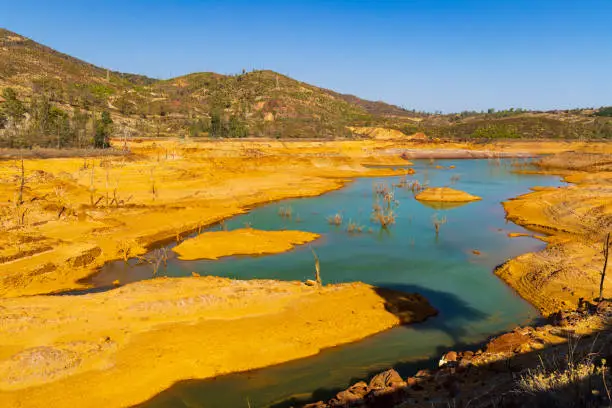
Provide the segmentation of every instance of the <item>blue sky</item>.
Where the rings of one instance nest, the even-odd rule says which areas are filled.
[[[243,69],[271,69],[312,84],[374,100],[383,100],[411,109],[453,111],[514,107],[545,109],[612,105],[612,0],[515,0],[315,1],[210,1],[178,0],[172,1],[138,0],[62,1],[0,0],[0,26],[19,33],[58,50],[107,68],[165,78],[198,71],[236,73]]]

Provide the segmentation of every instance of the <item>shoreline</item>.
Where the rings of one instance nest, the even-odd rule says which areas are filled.
[[[583,242],[586,235],[597,246],[597,236],[606,231],[606,227],[601,228],[601,217],[607,218],[608,229],[612,224],[612,188],[606,189],[606,185],[612,187],[612,164],[605,169],[592,168],[592,163],[588,163],[581,169],[567,169],[572,165],[565,163],[558,168],[547,168],[545,163],[532,174],[558,175],[571,185],[554,188],[538,188],[502,203],[506,212],[506,219],[529,230],[547,234],[538,238],[547,245],[539,252],[529,252],[510,259],[492,271],[517,295],[535,307],[546,320],[536,324],[516,328],[512,331],[490,337],[478,351],[449,351],[441,356],[439,368],[422,370],[404,380],[393,369],[376,375],[368,383],[360,382],[340,392],[332,400],[309,403],[305,401],[300,406],[311,408],[325,408],[346,404],[361,404],[366,407],[375,406],[378,401],[400,404],[410,401],[412,406],[427,407],[433,399],[469,404],[494,391],[500,401],[491,406],[501,406],[500,402],[511,401],[510,406],[525,404],[525,397],[516,393],[515,372],[525,373],[538,368],[543,355],[558,359],[567,349],[568,336],[592,337],[596,340],[572,346],[577,354],[591,355],[600,335],[603,339],[599,347],[602,359],[612,357],[612,328],[612,302],[608,300],[599,301],[594,296],[599,270],[590,268],[603,265],[603,259],[598,258],[597,248]],[[590,213],[594,203],[603,203],[603,210],[591,217],[581,218],[580,214]],[[612,280],[608,277],[603,299],[612,297]],[[577,268],[583,276],[563,276],[563,271]],[[555,272],[550,276],[542,266],[548,262],[555,264]],[[566,250],[560,259],[550,250],[560,248]],[[568,193],[574,207],[564,212]],[[395,377],[394,381],[380,381]]]
[[[203,184],[209,188],[208,179],[205,180],[189,181],[191,183],[197,183],[195,187],[186,186],[186,187],[196,191],[192,196],[177,196],[185,203],[184,207],[177,206],[175,198],[177,193],[173,192],[172,188],[182,191],[185,188],[185,182],[179,180],[174,184],[170,184],[175,180],[170,180],[167,185],[161,184],[162,188],[166,188],[170,197],[156,200],[154,196],[152,210],[145,213],[133,215],[132,211],[136,212],[139,208],[133,209],[131,207],[121,208],[121,212],[126,212],[121,217],[115,216],[110,218],[118,227],[111,227],[108,233],[110,236],[119,235],[130,228],[130,225],[148,226],[150,222],[155,227],[159,224],[165,225],[162,229],[154,228],[139,230],[140,235],[136,234],[141,240],[141,242],[135,242],[126,248],[129,250],[133,250],[136,255],[144,253],[147,248],[143,245],[143,241],[155,242],[166,241],[172,237],[172,232],[183,236],[186,227],[192,227],[189,231],[194,231],[207,225],[211,225],[219,222],[226,218],[237,214],[244,213],[249,206],[254,206],[263,205],[271,202],[289,198],[296,198],[296,187],[300,188],[300,193],[299,197],[309,197],[318,195],[341,188],[353,179],[357,177],[400,176],[404,174],[403,170],[396,172],[391,170],[383,171],[380,169],[369,169],[364,167],[362,163],[371,161],[367,157],[358,159],[352,157],[349,161],[345,156],[339,159],[332,160],[326,164],[309,159],[305,162],[299,163],[290,163],[292,173],[271,176],[271,169],[278,172],[278,164],[272,160],[272,164],[267,160],[259,161],[255,160],[252,165],[258,172],[252,177],[244,179],[240,179],[243,173],[236,173],[233,167],[224,167],[229,166],[240,166],[236,168],[242,172],[246,171],[239,159],[233,158],[223,160],[219,163],[213,163],[210,168],[223,174],[229,178],[224,180],[228,185],[219,186],[220,189],[230,191],[224,196],[211,198],[208,207],[201,207],[198,200],[194,198],[199,193],[198,187]],[[93,257],[93,262],[88,263],[89,258],[83,256],[93,249],[82,243],[76,246],[80,251],[77,256],[75,253],[69,253],[71,261],[66,264],[69,269],[76,266],[77,272],[68,275],[68,280],[60,283],[67,286],[70,279],[91,269],[92,265],[113,254],[119,255],[120,253],[117,248],[110,246],[117,243],[113,241],[98,249],[102,252]],[[41,299],[41,302],[56,302],[51,296],[45,295],[49,292],[38,292],[39,296],[29,297],[30,298],[23,297],[24,293],[12,297],[6,295],[0,298],[0,302],[7,304],[20,305],[34,299]],[[148,340],[143,343],[139,343],[146,349],[149,344],[156,344],[162,334],[148,335],[144,332],[136,332],[123,338],[124,334],[119,334],[119,339],[129,345],[134,340],[134,336],[146,336]],[[95,219],[86,223],[74,222],[75,231],[87,231],[91,234],[95,233],[96,229],[101,227],[101,221]],[[15,354],[21,348],[14,346],[0,345],[0,360],[4,365],[9,364],[7,359]],[[111,297],[133,288],[142,287],[153,284],[142,284],[138,283],[126,285],[104,293]],[[103,353],[114,353],[113,348],[117,345],[108,345],[104,342],[100,343],[99,339],[90,341],[96,349],[104,350]],[[108,364],[108,360],[103,361],[95,360],[98,361],[91,366],[98,375],[107,376],[104,364]],[[350,336],[358,336],[353,341],[362,339],[366,330],[369,334],[371,330],[386,330],[383,328],[371,326],[371,321],[366,324],[367,328],[361,335],[349,332]],[[228,202],[226,197],[234,193],[236,189],[244,194],[241,201],[232,202]],[[54,221],[48,230],[55,234],[57,230],[61,230],[65,223],[57,222]],[[56,274],[60,271],[53,270],[32,275],[26,270],[25,276],[32,276],[35,278],[41,275],[45,278],[45,273],[52,273]],[[202,208],[207,208],[207,218],[210,222],[207,224],[202,223]],[[180,215],[186,216],[190,223],[186,224],[182,218],[180,224],[172,224]],[[79,296],[79,301],[86,301],[89,299],[96,298],[97,294]],[[251,183],[256,180],[261,189],[254,194]],[[69,392],[70,385],[72,377],[67,378],[65,388],[66,386],[65,394]],[[61,346],[59,350],[59,355],[66,351],[70,355],[74,350],[70,349],[66,349]],[[342,340],[335,339],[327,339],[327,341],[336,341],[334,345],[342,344]],[[153,241],[159,235],[166,236],[164,240]],[[195,278],[178,278],[189,281],[203,279],[194,277]],[[167,355],[167,353],[161,353],[160,356],[172,359],[172,355]],[[146,197],[149,193],[147,191],[139,193],[141,197]],[[517,292],[521,297],[530,303],[533,304],[529,299]],[[197,160],[192,167],[202,166]],[[159,279],[141,281],[144,282],[154,282],[159,281]],[[232,371],[227,372],[223,371],[213,375],[221,375]],[[35,260],[37,254],[25,261]],[[39,397],[43,400],[49,399],[49,394],[44,397]],[[171,324],[177,324],[171,319],[166,323]],[[86,345],[81,345],[86,348],[86,353],[91,353]],[[35,286],[32,294],[36,294],[35,290],[41,288]],[[282,361],[288,361],[297,357],[290,357]],[[112,384],[113,379],[104,377],[108,379],[108,383]],[[151,156],[155,155],[156,151],[148,152]],[[81,164],[73,163],[69,165],[74,167]],[[84,192],[80,192],[82,200],[83,196],[87,197]],[[48,351],[53,354],[58,352],[52,349]],[[268,363],[256,367],[261,367],[275,363]],[[101,396],[101,398],[112,398],[112,396]],[[173,295],[173,301],[177,301],[176,295]],[[163,223],[164,219],[168,221],[169,225]],[[25,388],[28,389],[38,390],[38,387],[32,388]],[[176,173],[167,173],[172,177]],[[47,254],[46,252],[42,255],[58,255],[56,254]],[[261,165],[267,166],[263,171]],[[377,161],[384,161],[384,159],[378,158]],[[34,268],[29,271],[35,271],[38,269]],[[273,280],[274,284],[281,284]],[[99,383],[105,383],[105,381],[100,380]],[[215,177],[217,173],[211,172]],[[140,183],[144,177],[140,177]],[[205,193],[210,194],[209,189]],[[111,228],[119,228],[115,231]],[[85,306],[82,310],[88,310]],[[31,326],[27,322],[26,327]],[[279,192],[279,186],[284,186],[282,187]],[[105,249],[110,252],[104,253]],[[121,259],[121,257],[117,257],[114,259]],[[124,222],[123,226],[119,221]],[[336,321],[334,317],[331,321]],[[77,288],[85,287],[82,285]],[[155,313],[151,316],[156,317]],[[12,399],[14,396],[7,397]],[[92,227],[88,224],[94,224]],[[17,260],[18,263],[23,260]],[[186,360],[189,357],[185,355]],[[54,381],[49,384],[55,384]],[[171,162],[168,166],[172,166]],[[332,175],[328,174],[332,171]],[[193,177],[192,173],[189,177]],[[63,364],[60,360],[59,364]],[[358,145],[359,149],[362,147]]]
[[[181,380],[210,378],[230,373],[247,371],[318,354],[321,350],[356,341],[399,325],[420,322],[438,313],[422,296],[378,288],[362,283],[335,284],[316,288],[296,281],[254,280],[244,281],[213,277],[192,278],[160,278],[133,283],[112,291],[80,296],[76,299],[69,297],[32,296],[25,301],[19,298],[0,299],[0,305],[12,318],[6,322],[2,331],[10,335],[0,350],[1,357],[13,350],[20,350],[11,358],[0,361],[0,402],[5,406],[38,407],[44,402],[55,407],[126,406],[141,403]],[[37,325],[18,317],[33,310]],[[127,387],[122,386],[136,375],[142,380]],[[121,319],[108,319],[109,312]],[[41,346],[40,337],[48,340]],[[91,383],[100,385],[92,390]]]
[[[343,168],[342,162],[347,158],[340,158],[341,162],[338,166],[332,161],[327,165],[333,173],[322,175],[318,168],[312,169],[298,167],[298,174],[304,181],[297,190],[286,190],[286,186],[294,183],[283,180],[287,177],[279,177],[279,182],[271,184],[258,192],[246,194],[237,199],[235,203],[228,205],[224,203],[216,207],[206,207],[213,210],[203,217],[197,209],[201,205],[197,202],[192,203],[193,208],[178,209],[178,214],[171,221],[166,214],[162,214],[163,206],[155,205],[142,216],[148,225],[156,216],[167,219],[168,223],[160,223],[167,227],[156,228],[151,232],[131,229],[127,231],[116,232],[116,236],[126,232],[128,237],[121,243],[109,240],[96,239],[94,245],[74,245],[76,252],[70,250],[72,256],[60,254],[64,259],[63,264],[73,264],[75,259],[88,258],[90,253],[95,251],[94,256],[87,260],[86,265],[78,265],[65,273],[73,278],[48,288],[37,288],[30,282],[31,289],[6,290],[12,285],[4,285],[5,292],[0,295],[5,297],[10,296],[48,294],[89,288],[81,282],[96,274],[105,263],[123,259],[122,253],[129,252],[130,257],[142,255],[159,246],[172,241],[174,237],[188,235],[200,229],[209,227],[234,216],[248,212],[252,208],[287,199],[318,196],[342,188],[353,179],[359,177],[401,176],[404,171],[387,168],[367,168],[362,163],[371,161],[366,158],[362,160],[352,159],[348,161],[352,167]],[[25,272],[20,275],[37,275],[37,267],[58,255],[61,250],[56,247],[52,251],[35,253],[27,258],[23,257],[11,261],[11,266]],[[125,244],[126,248],[115,248],[120,244]],[[384,162],[385,156],[375,161]],[[183,222],[176,226],[177,218]],[[396,165],[396,159],[392,158],[391,162]],[[254,180],[259,183],[263,178]],[[6,264],[0,264],[0,270]],[[228,158],[230,162],[236,158]]]

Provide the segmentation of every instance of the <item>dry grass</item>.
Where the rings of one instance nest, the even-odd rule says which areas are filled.
[[[327,220],[330,225],[339,226],[341,226],[343,222],[343,217],[341,213],[340,212],[333,215],[327,217]]]
[[[612,401],[609,388],[611,381],[610,371],[605,359],[601,358],[593,349],[595,342],[585,349],[578,353],[579,342],[570,337],[568,343],[568,352],[563,355],[555,354],[546,361],[540,358],[541,364],[535,369],[526,371],[517,381],[518,392],[526,394],[533,399],[531,407],[591,407],[608,406]]]
[[[118,157],[130,155],[130,154],[114,148],[104,149],[65,149],[43,148],[35,148],[33,149],[0,149],[0,160],[11,160],[21,158],[45,159],[52,158],[96,157]]]
[[[293,210],[291,206],[282,206],[278,209],[277,213],[281,218],[285,218],[290,219],[293,217]]]
[[[380,224],[381,228],[386,229],[395,223],[396,217],[395,210],[399,205],[399,201],[395,199],[395,191],[387,184],[380,183],[374,186],[374,191],[375,201],[373,205],[371,220],[376,223]]]
[[[347,227],[347,232],[353,234],[357,233],[361,233],[364,231],[365,227],[365,226],[359,224],[351,220],[349,220]]]

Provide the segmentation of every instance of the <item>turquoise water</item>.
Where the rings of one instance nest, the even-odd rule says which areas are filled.
[[[491,335],[537,318],[537,312],[493,274],[492,270],[507,259],[544,246],[532,238],[507,238],[508,232],[525,232],[522,228],[506,222],[500,202],[529,191],[532,186],[553,186],[562,184],[556,177],[512,174],[508,159],[497,163],[485,160],[446,160],[435,162],[444,166],[455,165],[456,169],[436,169],[426,161],[415,161],[416,174],[408,179],[428,180],[431,186],[449,186],[483,197],[481,201],[446,210],[437,210],[416,202],[410,190],[395,188],[395,197],[399,202],[396,223],[387,231],[370,222],[374,183],[398,184],[400,178],[358,179],[340,190],[313,198],[286,200],[256,208],[247,214],[235,217],[225,223],[227,229],[241,228],[247,225],[264,230],[297,229],[320,233],[323,237],[312,244],[319,258],[324,283],[358,281],[424,295],[441,312],[438,316],[420,324],[396,328],[355,343],[326,350],[320,355],[246,373],[229,375],[212,380],[181,382],[142,405],[153,407],[241,407],[290,406],[292,398],[303,399],[328,397],[335,388],[344,388],[354,381],[393,366],[405,375],[432,364],[445,350],[481,342]],[[313,256],[307,245],[283,254],[254,257],[230,257],[215,261],[180,261],[173,257],[161,275],[186,276],[192,272],[245,279],[264,278],[295,280],[313,279]],[[120,261],[107,266],[90,281],[100,287],[108,286],[115,279],[125,282],[151,277],[151,266],[128,267]],[[373,231],[349,235],[345,223],[350,219]],[[344,225],[338,227],[328,224],[327,217],[339,212],[343,215]],[[447,219],[436,239],[432,219],[436,215]],[[278,216],[279,207],[292,207],[293,219]],[[451,183],[452,176],[458,176],[458,181]],[[475,248],[482,255],[473,255]]]

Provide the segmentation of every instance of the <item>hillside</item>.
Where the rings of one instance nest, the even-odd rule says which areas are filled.
[[[530,139],[591,139],[612,138],[612,118],[598,115],[591,110],[564,111],[540,112],[523,111],[494,113],[484,113],[466,116],[456,115],[449,115],[430,117],[420,123],[420,130],[433,137],[468,140],[511,139],[521,138]]]
[[[80,115],[88,120],[79,132],[92,134],[81,138],[92,138],[96,127],[94,121],[105,110],[109,112],[113,122],[112,135],[117,136],[130,135],[136,137],[161,136],[194,136],[241,137],[245,136],[331,138],[354,136],[346,126],[381,123],[388,117],[400,117],[409,121],[412,113],[387,103],[368,101],[310,85],[271,71],[244,72],[238,75],[224,75],[213,73],[195,73],[166,80],[159,80],[140,75],[121,73],[101,68],[57,51],[8,30],[0,29],[0,91],[9,87],[15,90],[17,98],[29,114],[14,120],[14,133],[21,133],[19,140],[7,140],[7,117],[0,118],[0,127],[4,127],[4,137],[0,137],[0,145],[70,145],[75,134],[59,135],[70,132],[70,119]],[[39,123],[33,123],[37,117],[35,104],[41,101],[49,105],[38,110],[49,111],[49,106],[53,106],[61,118],[51,118],[42,122],[58,122],[46,129]]]
[[[142,137],[179,136],[303,138],[335,138],[362,137],[370,132],[354,133],[355,128],[384,128],[409,134],[420,132],[436,138],[471,139],[546,138],[612,138],[612,119],[606,110],[586,110],[539,112],[512,110],[497,112],[463,112],[459,114],[426,114],[407,110],[379,101],[370,101],[307,84],[269,70],[246,72],[236,75],[225,75],[209,72],[194,73],[165,80],[107,70],[54,50],[8,30],[0,29],[0,147],[70,147],[107,146],[109,137]]]

